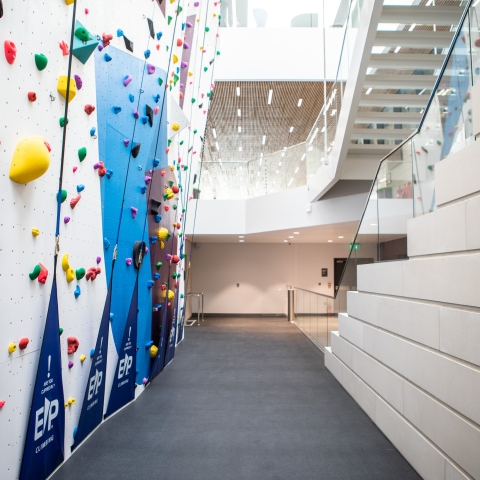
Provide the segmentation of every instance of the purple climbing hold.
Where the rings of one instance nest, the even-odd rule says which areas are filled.
[[[145,176],[144,180],[146,181],[144,182],[148,185],[151,182],[152,178],[153,177],[147,176]]]
[[[128,146],[130,142],[130,140],[128,139],[124,139],[123,142],[126,148],[127,146],[128,148]]]
[[[155,66],[151,65],[152,64],[147,64],[147,71],[149,75],[151,75],[156,71]]]
[[[130,207],[133,220],[135,218],[138,212],[138,209],[134,207]]]
[[[69,216],[65,216],[64,218],[64,222],[65,224],[69,223],[70,219],[70,218]]]
[[[123,79],[123,83],[126,88],[132,80],[132,77],[129,75],[128,75]]]
[[[134,119],[138,119],[139,118],[139,114],[137,109],[134,109],[133,114],[133,116],[136,118]]]
[[[186,26],[189,28],[192,28],[193,27],[192,23],[188,22],[186,22]]]
[[[74,75],[75,82],[76,84],[77,90],[80,90],[82,88],[83,84],[82,80],[78,75]]]
[[[68,363],[68,368],[70,369],[74,366],[74,362],[70,361]]]
[[[194,5],[196,7],[197,7],[201,4],[199,2],[195,2]]]
[[[96,258],[96,262],[98,265],[101,261],[101,258],[102,257],[98,256]]]
[[[126,260],[126,264],[127,266],[131,266],[132,262],[132,258],[127,258]]]
[[[185,49],[189,49],[190,47],[188,43],[184,42],[183,47]]]
[[[188,65],[188,63],[183,61],[181,63],[181,68],[186,68]]]
[[[102,46],[104,45],[99,44],[98,46],[98,50],[101,51],[102,51],[104,47]]]

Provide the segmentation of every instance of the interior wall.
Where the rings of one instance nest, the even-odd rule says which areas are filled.
[[[286,286],[291,285],[327,295],[334,295],[334,258],[347,258],[349,253],[349,244],[283,244],[195,244],[192,250],[192,280],[191,291],[204,292],[204,313],[245,314],[287,314],[287,299]],[[359,257],[373,257],[375,252],[375,244],[365,244],[360,246]],[[321,268],[328,268],[328,277],[322,277]]]

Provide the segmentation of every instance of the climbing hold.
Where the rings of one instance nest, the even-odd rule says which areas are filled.
[[[103,242],[104,246],[104,249],[108,249],[110,245],[110,244],[109,240],[105,237]]]
[[[148,48],[144,53],[145,58],[147,59],[150,57],[151,53],[151,52]]]
[[[64,128],[67,123],[68,125],[68,119],[66,119],[63,117],[62,116],[59,120],[59,125],[60,123],[61,128]]]
[[[207,26],[206,25],[205,30],[207,33],[210,31],[210,28]]]
[[[112,313],[110,313],[109,317],[110,321],[113,321],[114,319],[114,314]]]
[[[66,279],[68,283],[71,283],[75,278],[75,271],[72,269],[74,268],[69,268],[66,272]]]
[[[105,176],[106,172],[106,168],[104,166],[103,162],[100,161],[95,164],[94,164],[93,168],[97,170],[99,172],[97,172],[100,178],[101,177]]]
[[[75,291],[74,290],[74,295],[76,299],[81,295],[81,290],[79,285],[77,285]]]
[[[150,356],[152,359],[155,358],[158,352],[158,347],[154,346],[156,345],[151,345],[150,350]]]
[[[11,66],[15,62],[17,50],[16,46],[14,42],[10,40],[5,40],[4,44],[4,48],[5,56],[7,61]]]
[[[76,401],[75,399],[71,397],[71,398],[68,399],[68,403],[69,405],[73,405],[77,402]]]
[[[47,57],[43,54],[35,54],[35,63],[37,67],[38,70],[41,71],[45,69],[48,63],[48,61]]]
[[[155,66],[151,65],[152,64],[147,64],[147,71],[150,76],[151,74],[155,73],[155,69],[156,70]]]
[[[86,359],[86,355],[82,354],[80,357],[80,361],[83,363]]]
[[[131,266],[132,262],[132,259],[131,258],[127,258],[126,260],[126,264],[127,266]]]
[[[4,407],[5,403],[5,400],[0,400],[0,409]],[[0,18],[3,16],[0,14]],[[1,5],[1,0],[0,1],[0,7]],[[0,8],[0,12],[1,13],[1,9]]]
[[[107,34],[103,33],[102,36],[103,46],[106,47],[111,43],[109,42],[113,39],[113,35],[111,34]]]
[[[155,115],[157,115],[159,112],[159,108],[157,105],[154,110]]]
[[[134,219],[136,216],[138,212],[138,209],[134,207],[130,207],[131,211],[132,218]]]
[[[165,211],[167,211],[168,213],[169,209],[169,206],[168,205],[164,207]]]
[[[60,75],[58,79],[57,85],[57,89],[60,94],[66,99],[67,99],[67,85],[68,77],[65,75]],[[69,89],[69,97],[68,102],[72,101],[75,97],[77,92],[77,89],[75,81],[73,78],[70,78]]]
[[[124,139],[123,142],[126,148],[127,146],[128,148],[128,146],[130,142],[130,140],[128,139]]]
[[[33,227],[31,231],[33,236],[35,237],[39,235],[40,235],[41,231],[40,233],[40,230],[34,228]]]
[[[173,123],[171,128],[173,129],[171,130],[178,131],[179,131],[181,127],[179,123]]]
[[[61,263],[63,271],[66,272],[67,272],[69,268],[70,270],[69,257],[67,253],[64,253],[63,257],[62,255],[62,261]]]
[[[85,188],[86,187],[82,184],[80,184],[76,186],[76,189],[78,193],[82,192]]]
[[[107,53],[105,53],[104,58],[106,62],[110,62],[112,59],[112,57]]]
[[[133,157],[133,158],[137,158],[138,155],[140,150],[141,144],[139,141],[134,147],[132,147],[131,153]]]
[[[61,193],[61,203],[62,203],[66,200],[67,196],[67,192],[66,190],[62,190]],[[57,191],[56,197],[57,203],[58,201],[58,193]]]
[[[124,36],[124,33],[122,29],[117,29],[117,37],[121,37]]]
[[[159,241],[165,239],[167,239],[167,241],[170,237],[170,235],[168,231],[165,227],[161,227],[158,232],[157,235],[157,237]]]
[[[39,283],[44,284],[45,284],[48,276],[48,271],[45,266],[43,266],[40,262],[39,264],[41,268],[41,271],[37,279]]]
[[[80,268],[75,271],[75,275],[77,280],[81,280],[85,275],[86,272],[84,268]]]
[[[131,102],[133,103],[135,99],[134,95],[133,94],[129,94],[129,98],[130,102]]]
[[[95,280],[96,276],[101,273],[101,269],[99,268],[97,268],[93,267],[89,268],[86,274],[86,279],[89,280]]]
[[[147,378],[143,378],[142,383],[144,385],[146,385],[148,383],[148,379]]]
[[[101,263],[101,259],[102,260],[100,256],[98,256],[97,255],[96,260],[97,265]]]
[[[131,83],[132,79],[133,78],[129,75],[128,75],[124,77],[123,82],[123,83],[125,87],[129,85]]]
[[[32,272],[30,273],[29,274],[30,279],[33,280],[37,279],[41,271],[41,269],[40,265],[37,264],[34,268]]]
[[[17,348],[16,344],[12,342],[8,346],[8,353],[10,354],[16,351]]]
[[[77,204],[80,200],[81,199],[81,195],[78,195],[78,196],[71,199],[70,202],[70,206],[73,210]]]
[[[138,119],[139,118],[139,114],[137,109],[135,108],[133,112],[133,115],[135,119]]]
[[[86,106],[85,104],[84,111],[88,114],[86,115],[90,115],[95,111],[95,107],[93,105],[89,104],[87,104]]]
[[[161,204],[161,202],[152,198],[150,200],[150,210],[151,214],[156,215],[158,214],[158,209]]]
[[[95,349],[92,348],[90,351],[90,355],[91,359],[93,357],[95,353]]]
[[[115,114],[117,114],[121,112],[122,110],[123,109],[119,106],[113,106],[113,110]]]
[[[28,99],[32,102],[33,102],[37,100],[36,93],[34,92],[28,92]]]
[[[181,68],[185,68],[188,67],[188,63],[183,61],[181,63]]]
[[[176,64],[178,61],[179,60],[177,55],[174,54],[172,58],[173,58],[173,64]]]
[[[90,130],[90,134],[91,136],[96,138],[95,134],[96,132],[96,128],[94,127],[93,126]]]
[[[106,171],[106,175],[109,180],[113,174],[113,171],[107,169]]]
[[[148,121],[149,124],[152,128],[153,124],[153,112],[152,108],[148,105],[146,105],[146,114]]]
[[[48,170],[50,163],[50,154],[42,136],[28,137],[22,140],[17,144],[12,160],[9,173],[9,178],[13,181],[21,184],[30,182],[42,176]]]
[[[70,369],[74,366],[74,362],[73,361],[69,361],[68,364],[68,368]]]
[[[74,34],[79,40],[83,42],[87,42],[89,40],[90,36],[88,31],[85,27],[81,26],[81,27],[76,28]]]
[[[147,283],[147,287],[150,289],[152,288],[155,282],[153,280],[149,280]]]
[[[177,39],[177,47],[181,47],[183,45],[183,41],[181,39]]]
[[[60,337],[63,333],[64,329],[60,327],[59,328],[59,335]]]
[[[175,194],[179,193],[179,187],[175,185],[173,185],[172,188],[173,193]]]
[[[81,162],[85,159],[87,155],[87,151],[86,147],[83,147],[79,149],[78,152],[79,161]]]

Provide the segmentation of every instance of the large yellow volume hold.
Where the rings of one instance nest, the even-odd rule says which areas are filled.
[[[58,79],[57,88],[58,92],[66,99],[67,95],[67,83],[68,77],[65,75],[60,75]],[[68,102],[72,101],[75,97],[77,92],[76,83],[74,79],[75,78],[70,78],[70,82],[69,97]]]
[[[70,269],[69,258],[67,253],[64,253],[63,257],[62,258],[62,268],[64,272],[66,272]]]
[[[169,301],[173,299],[175,295],[173,291],[169,290],[168,291],[168,299]],[[163,290],[161,293],[162,298],[166,298],[167,296],[167,290]]]
[[[50,163],[50,153],[46,145],[43,137],[39,136],[34,136],[25,138],[18,143],[13,156],[10,167],[9,178],[16,183],[22,184],[30,182],[42,176],[48,170]]]

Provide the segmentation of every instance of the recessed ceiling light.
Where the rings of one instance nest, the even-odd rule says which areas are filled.
[[[296,235],[297,235],[301,232],[293,232],[295,236]]]
[[[332,243],[333,241],[332,240],[328,240],[328,243]]]
[[[244,238],[244,236],[243,235],[239,235],[239,238]]]
[[[241,153],[242,150],[242,147],[240,146],[239,145],[238,149]]]
[[[301,162],[302,161],[305,159],[306,155],[305,153],[304,153],[301,158]]]
[[[216,131],[216,130],[214,127],[212,130],[213,137],[216,138],[217,138]]]
[[[292,127],[291,125],[289,132],[292,133],[294,129],[293,125]]]
[[[236,87],[236,92],[237,96],[240,96],[240,87]]]
[[[293,239],[294,237],[295,236],[290,236],[287,238]]]
[[[284,240],[284,243],[288,243],[288,240]]]
[[[339,239],[343,239],[345,237],[343,236],[338,236]]]
[[[245,241],[243,240],[239,240],[240,243],[243,243]]]
[[[372,87],[371,87],[367,89],[366,94],[367,95],[369,95],[371,93],[372,89]]]
[[[369,225],[373,226],[377,226],[377,224],[375,223],[373,223]]]
[[[238,126],[238,133],[241,133],[241,126]]]
[[[218,151],[219,151],[219,146],[218,142],[215,142],[215,145]]]
[[[270,105],[272,101],[273,91],[274,90],[269,90],[268,99],[268,105]]]
[[[302,101],[304,100],[300,99],[298,101],[297,107],[301,107],[302,103]]]
[[[263,135],[262,140],[262,145],[265,145],[266,139],[266,135]]]
[[[241,109],[238,109],[237,112],[238,117],[241,117]]]

